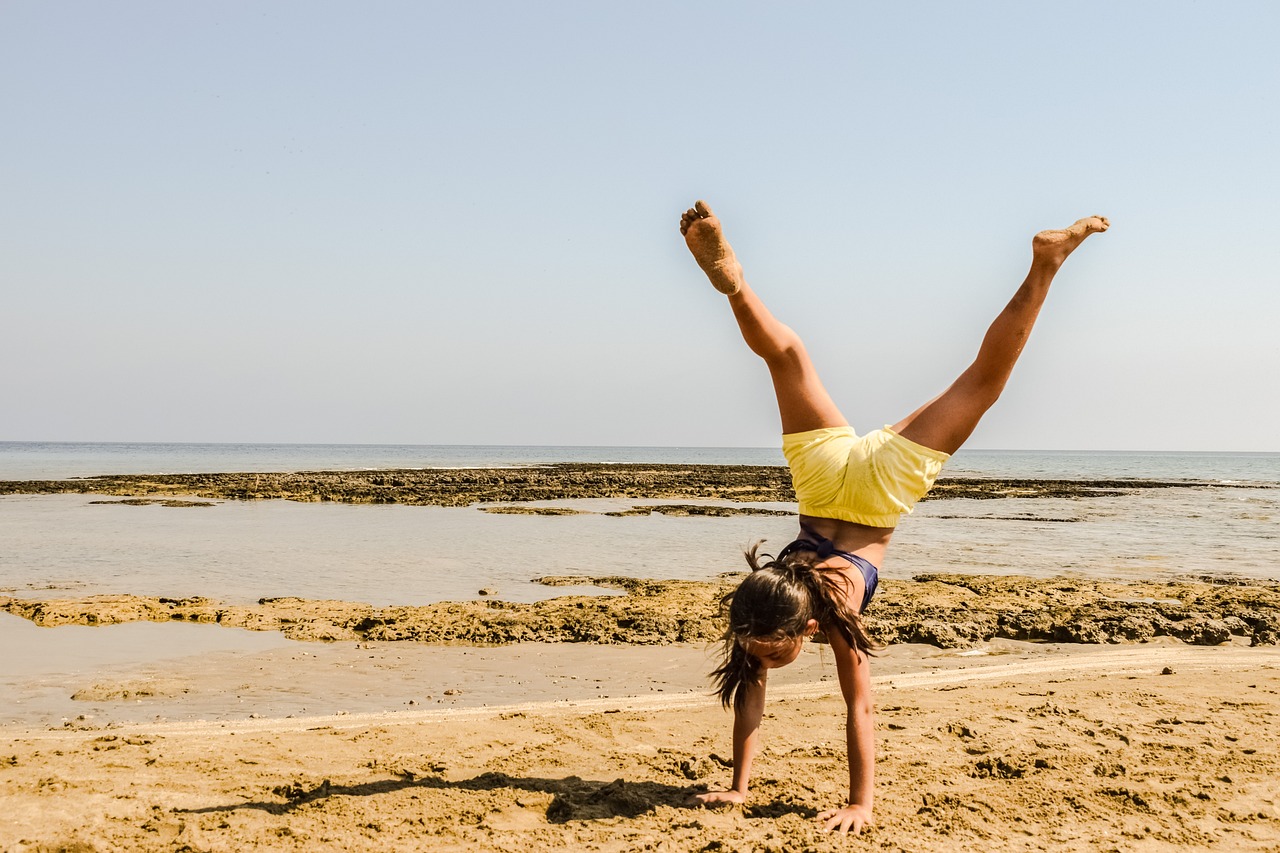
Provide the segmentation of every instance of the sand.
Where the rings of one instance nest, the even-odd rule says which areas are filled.
[[[843,714],[829,655],[816,643],[774,677],[749,803],[715,811],[682,806],[689,794],[730,781],[730,716],[709,697],[705,682],[718,596],[737,580],[663,581],[608,577],[546,577],[545,584],[592,585],[619,594],[563,597],[522,605],[490,596],[411,608],[281,597],[249,603],[120,595],[53,598],[33,589],[0,591],[0,610],[27,620],[5,632],[101,631],[104,662],[118,631],[133,639],[190,629],[193,657],[171,647],[142,662],[104,664],[40,678],[0,672],[0,779],[0,850],[594,850],[745,851],[904,850],[1280,850],[1280,583],[1223,578],[1114,583],[1073,576],[1040,579],[931,573],[884,583],[866,620],[873,635],[890,646],[874,664],[878,739],[876,824],[858,840],[826,835],[812,819],[846,794]],[[120,477],[0,485],[0,493],[91,492],[198,513],[208,500],[267,499],[458,506],[490,501],[501,512],[560,512],[528,501],[599,497],[659,500],[790,501],[785,469],[732,466],[569,466],[520,469]],[[941,482],[932,497],[996,498],[1122,494],[1188,482],[958,480]],[[208,631],[287,639],[222,649]],[[680,503],[634,510],[688,514],[701,506]]]
[[[87,731],[0,729],[0,850],[545,850],[1062,850],[1280,850],[1280,650],[1242,646],[1193,647],[1167,640],[1140,645],[1041,650],[1010,646],[970,658],[891,660],[875,675],[879,761],[875,825],[858,841],[823,834],[812,817],[843,797],[846,775],[842,742],[843,705],[829,680],[773,687],[751,799],[746,806],[713,811],[681,807],[688,793],[728,782],[729,717],[702,692],[525,705],[306,718],[148,724]]]

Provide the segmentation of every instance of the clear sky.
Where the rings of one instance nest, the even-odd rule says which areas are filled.
[[[689,259],[676,229],[681,210],[703,197],[718,211],[756,289],[806,340],[833,395],[859,431],[894,421],[943,388],[970,360],[985,328],[1025,274],[1032,232],[1103,212],[1114,225],[1068,261],[1006,393],[969,443],[976,448],[1280,451],[1280,180],[1280,4],[1269,2],[894,3],[592,2],[64,2],[0,1],[0,440],[290,442],[770,446],[778,425],[765,369],[741,344],[726,305]]]

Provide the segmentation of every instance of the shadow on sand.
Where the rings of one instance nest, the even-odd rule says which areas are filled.
[[[284,801],[255,801],[193,809],[175,809],[175,813],[198,814],[234,812],[243,809],[255,809],[278,815],[287,814],[301,805],[335,797],[363,797],[388,794],[407,789],[421,789],[471,791],[495,791],[509,788],[554,795],[545,813],[549,823],[560,824],[573,820],[597,820],[618,817],[634,818],[653,811],[659,806],[684,807],[689,796],[703,790],[697,786],[676,786],[650,781],[630,782],[620,778],[608,783],[581,779],[576,776],[554,779],[531,777],[514,777],[491,771],[470,779],[452,782],[436,776],[390,779],[353,785],[336,785],[327,780],[310,787],[297,783],[278,786],[271,791]],[[744,807],[744,817],[773,819],[792,813],[811,819],[817,816],[816,810],[795,804],[775,802]]]

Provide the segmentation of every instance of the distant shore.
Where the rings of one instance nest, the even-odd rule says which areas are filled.
[[[0,495],[79,493],[141,498],[187,496],[208,499],[322,501],[361,504],[397,504],[431,506],[466,506],[478,503],[522,502],[590,498],[685,499],[743,502],[793,502],[795,498],[786,466],[567,463],[515,468],[475,468],[321,472],[116,475],[60,480],[0,481]],[[1141,490],[1185,487],[1216,488],[1223,484],[1206,481],[1146,479],[1042,479],[943,477],[925,500],[1070,497],[1122,495]],[[1270,485],[1232,483],[1232,488],[1265,488]]]

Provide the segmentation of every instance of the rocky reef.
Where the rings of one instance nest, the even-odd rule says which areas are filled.
[[[412,606],[376,607],[361,603],[284,598],[261,599],[255,604],[228,604],[205,598],[178,599],[112,595],[65,599],[0,598],[0,609],[46,626],[67,624],[100,625],[134,621],[214,623],[257,630],[278,630],[294,640],[397,641],[493,645],[527,641],[653,644],[718,641],[723,630],[719,603],[742,575],[733,572],[713,581],[650,581],[619,577],[558,576],[538,579],[546,585],[593,585],[623,590],[624,595],[566,596],[533,603],[513,603],[490,598]],[[1280,583],[1261,581],[1106,582],[1073,577],[1041,578],[947,574],[921,574],[907,581],[884,580],[865,618],[869,633],[881,643],[924,643],[950,649],[973,646],[994,638],[1047,642],[1098,643],[1139,642],[1166,635],[1197,645],[1217,645],[1238,637],[1254,645],[1273,645],[1280,641]]]
[[[778,466],[598,464],[572,463],[532,467],[335,472],[120,475],[45,481],[0,481],[0,494],[88,493],[139,498],[175,496],[239,500],[285,499],[297,501],[450,506],[591,498],[686,500],[690,499],[741,502],[790,502],[795,500],[787,467]],[[1211,489],[1215,484],[1180,480],[1060,480],[956,477],[940,479],[926,499],[967,498],[1075,497],[1121,495],[1144,489],[1193,486]]]

